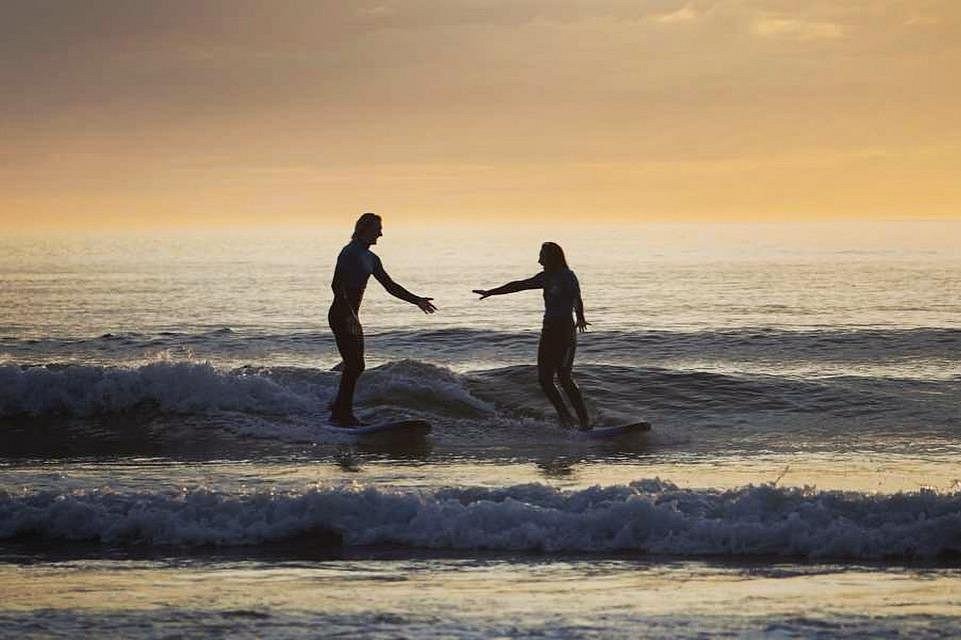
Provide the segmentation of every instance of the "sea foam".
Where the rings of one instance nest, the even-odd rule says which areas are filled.
[[[292,368],[245,368],[226,372],[207,363],[185,362],[157,362],[135,367],[80,365],[30,366],[0,365],[0,418],[23,415],[39,417],[61,415],[86,417],[149,408],[164,413],[204,413],[223,411],[278,415],[324,412],[337,384],[338,374],[314,369]],[[412,407],[424,411],[434,410],[451,417],[483,415],[494,410],[491,405],[473,396],[462,378],[444,368],[416,361],[404,360],[372,368],[365,376],[357,397],[358,402],[374,406]]]
[[[316,538],[318,546],[338,537],[346,547],[387,545],[426,549],[662,554],[682,556],[785,557],[868,559],[928,559],[961,554],[961,495],[929,492],[877,495],[761,485],[730,490],[684,489],[654,478],[622,485],[566,491],[535,483],[498,489],[471,487],[418,492],[365,488],[316,488],[300,492],[228,494],[201,488],[167,493],[117,493],[107,490],[0,494],[0,539],[84,540],[113,544],[234,546]]]
[[[83,416],[127,411],[146,404],[165,412],[192,413],[214,410],[250,411],[266,413],[282,413],[309,409],[312,403],[309,398],[294,393],[265,376],[256,374],[227,374],[206,363],[181,363],[157,362],[134,368],[74,365],[59,367],[36,367],[0,366],[0,417],[22,414],[40,416],[61,414]]]

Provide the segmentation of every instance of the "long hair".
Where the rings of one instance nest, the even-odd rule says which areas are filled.
[[[381,221],[381,216],[371,212],[366,212],[361,215],[356,222],[354,231],[352,235],[352,240],[355,240],[368,229],[377,223]]]
[[[553,242],[544,242],[541,247],[543,254],[545,271],[556,271],[569,268],[562,248],[557,244]]]

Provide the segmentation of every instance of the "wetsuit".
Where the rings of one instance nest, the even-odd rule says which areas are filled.
[[[577,276],[569,269],[565,268],[550,272],[544,271],[526,280],[516,281],[489,291],[487,295],[498,295],[530,289],[543,289],[545,308],[542,331],[538,349],[538,372],[540,385],[562,419],[569,420],[570,416],[554,381],[556,377],[569,399],[577,415],[579,423],[586,429],[589,425],[589,419],[582,395],[572,376],[573,361],[576,349],[576,327],[573,317],[575,310],[580,303],[581,295]]]
[[[367,244],[353,239],[339,254],[331,286],[334,297],[328,313],[328,320],[343,362],[341,377],[337,395],[331,406],[331,416],[341,422],[356,422],[352,409],[354,392],[357,380],[365,368],[363,330],[359,320],[359,311],[369,277],[373,275],[391,295],[416,305],[419,298],[394,282],[384,270],[380,258],[370,250]]]
[[[545,308],[542,331],[538,349],[538,369],[540,385],[561,416],[567,414],[554,380],[555,376],[569,399],[582,426],[587,426],[588,418],[582,395],[572,376],[573,363],[576,350],[577,332],[573,317],[575,307],[581,296],[577,277],[569,268],[551,272],[543,272],[534,277],[543,289]]]

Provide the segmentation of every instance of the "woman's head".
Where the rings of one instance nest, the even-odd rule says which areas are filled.
[[[546,271],[554,271],[568,268],[565,256],[562,248],[557,244],[553,242],[544,242],[541,247],[539,261]]]
[[[352,235],[352,240],[359,240],[371,244],[375,244],[377,239],[381,235],[382,224],[382,220],[380,216],[374,213],[366,212],[361,215],[356,222],[354,231]]]

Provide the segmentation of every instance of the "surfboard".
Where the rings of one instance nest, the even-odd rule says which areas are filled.
[[[413,419],[403,420],[372,424],[355,427],[341,427],[326,422],[321,425],[322,431],[359,438],[378,437],[388,436],[392,438],[422,438],[431,432],[431,424],[425,420]]]
[[[651,424],[648,422],[637,422],[632,424],[604,427],[596,427],[592,429],[584,431],[580,430],[573,430],[572,435],[575,439],[584,440],[608,440],[640,434],[651,430]]]

